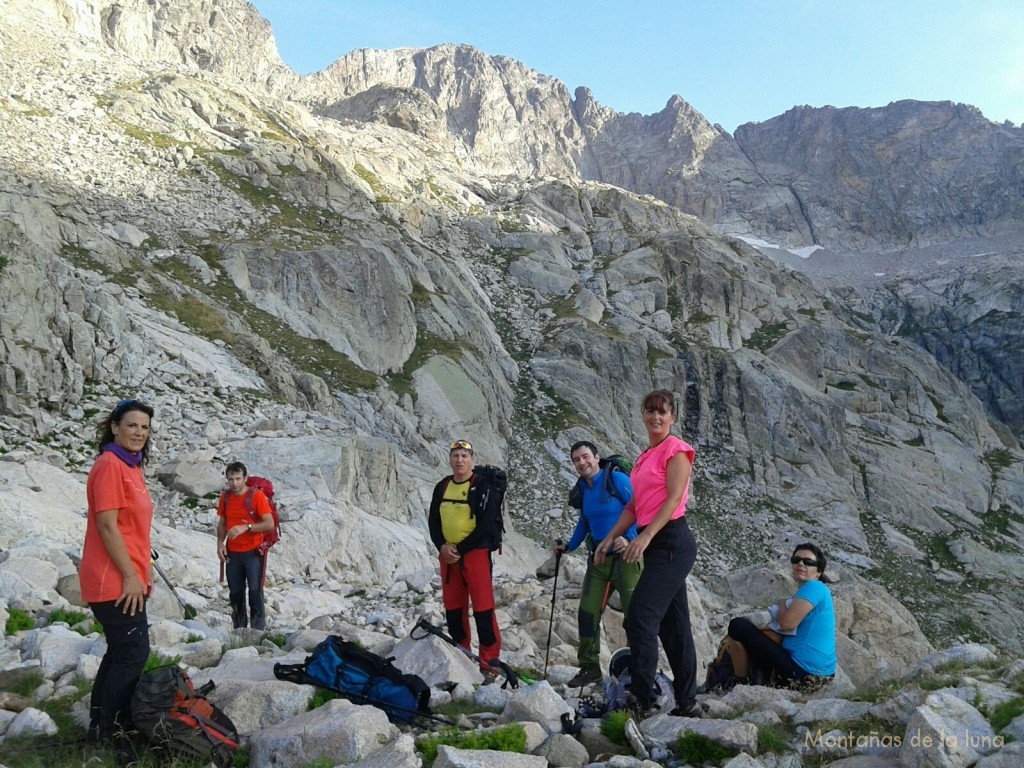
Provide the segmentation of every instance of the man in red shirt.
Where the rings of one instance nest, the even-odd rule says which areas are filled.
[[[265,572],[264,556],[260,551],[264,532],[274,528],[273,516],[264,492],[246,487],[247,469],[241,462],[231,462],[225,472],[228,488],[221,496],[218,508],[218,556],[226,565],[225,571],[229,588],[233,627],[264,630],[266,626],[263,587]],[[248,592],[248,614],[246,610],[246,596]]]

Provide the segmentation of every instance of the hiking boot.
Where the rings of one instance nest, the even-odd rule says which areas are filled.
[[[694,701],[693,703],[678,705],[669,712],[669,715],[676,717],[699,718],[703,716],[705,710],[699,702]]]
[[[655,701],[644,701],[638,698],[629,691],[626,698],[626,709],[630,714],[631,718],[638,723],[659,713],[660,708]]]
[[[595,664],[589,664],[583,666],[575,676],[567,682],[567,686],[572,688],[579,687],[583,687],[591,683],[593,683],[602,679],[602,675],[600,667]]]
[[[116,768],[133,768],[139,765],[139,758],[130,734],[120,733],[114,737],[112,744]]]

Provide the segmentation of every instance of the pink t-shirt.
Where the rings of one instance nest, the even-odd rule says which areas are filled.
[[[638,528],[649,525],[668,496],[666,480],[666,470],[669,460],[678,453],[686,453],[692,466],[695,456],[695,449],[681,439],[674,436],[669,436],[656,446],[647,450],[640,455],[630,475],[633,492],[633,502]],[[671,519],[676,519],[685,515],[690,486],[688,483],[678,507],[673,512]]]

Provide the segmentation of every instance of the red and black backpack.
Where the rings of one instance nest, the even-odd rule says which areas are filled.
[[[225,713],[206,699],[205,694],[214,688],[212,681],[197,690],[186,672],[176,664],[153,669],[143,674],[134,691],[131,707],[133,721],[138,729],[148,740],[154,751],[162,753],[171,759],[199,760],[213,763],[218,768],[227,768],[233,764],[239,738],[236,727]]]

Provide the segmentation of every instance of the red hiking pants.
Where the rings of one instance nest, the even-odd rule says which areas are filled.
[[[472,602],[480,649],[479,656],[485,662],[500,658],[501,644],[500,633],[495,615],[495,604],[493,592],[491,554],[488,549],[480,548],[465,553],[455,564],[449,564],[439,557],[443,599],[449,635],[466,649],[471,651],[469,609]]]

